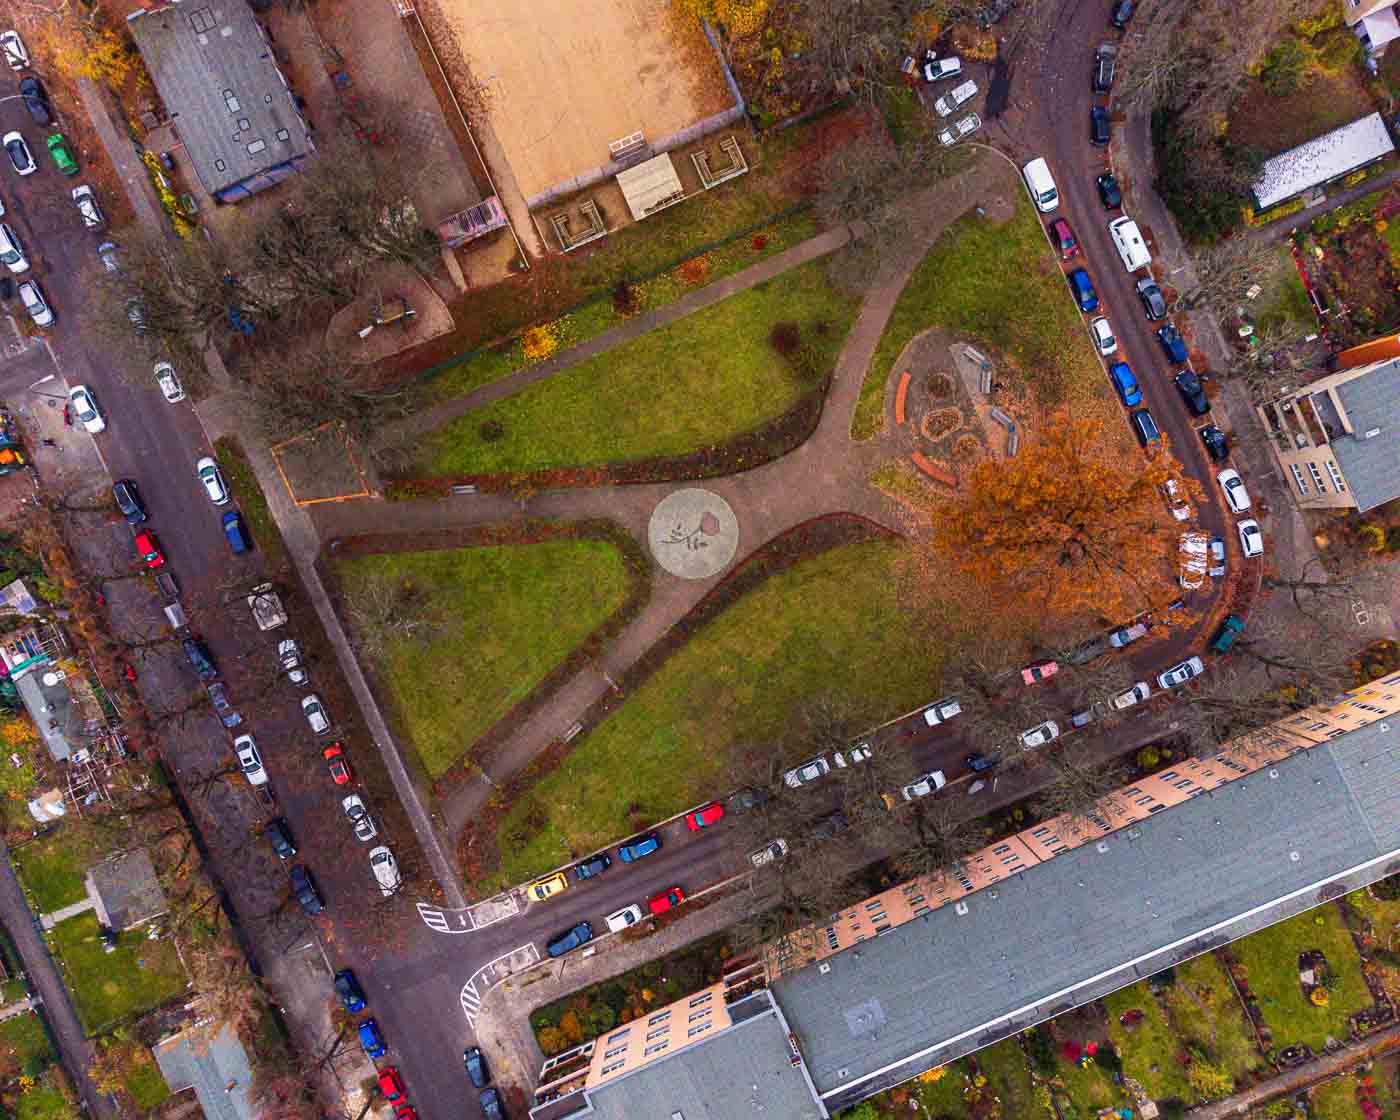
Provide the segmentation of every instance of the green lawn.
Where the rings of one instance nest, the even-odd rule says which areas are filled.
[[[1047,400],[1072,396],[1080,385],[1099,386],[1101,371],[1035,210],[1015,183],[1016,216],[1001,224],[969,214],[961,217],[945,231],[915,271],[895,305],[865,377],[852,427],[853,437],[866,440],[881,430],[886,385],[899,353],[917,333],[934,326],[979,338],[1014,361],[1022,374]]]
[[[1259,281],[1264,290],[1257,301],[1259,326],[1263,329],[1278,324],[1285,324],[1297,329],[1312,332],[1316,327],[1316,317],[1287,245],[1282,243],[1275,248],[1276,262],[1269,275]]]
[[[1198,1048],[1239,1082],[1248,1072],[1265,1066],[1257,1042],[1222,965],[1213,954],[1205,954],[1176,967],[1176,982],[1163,992],[1162,999],[1172,1023],[1184,1041]]]
[[[44,1025],[36,1011],[29,1011],[11,1017],[0,1023],[0,1078],[12,1078],[24,1071],[32,1076],[40,1069],[52,1063],[54,1057]]]
[[[376,670],[393,698],[395,711],[430,777],[441,776],[470,751],[474,743],[624,602],[630,581],[618,546],[602,540],[558,540],[535,543],[342,558],[337,567],[349,597],[359,581],[384,577],[411,582],[428,596],[429,610],[443,621],[431,640],[400,640],[376,660]]]
[[[84,878],[89,867],[99,859],[99,855],[80,828],[62,823],[57,829],[17,849],[14,854],[21,880],[32,895],[36,911],[41,915],[81,901],[86,897]]]
[[[965,1096],[968,1075],[964,1061],[957,1061],[942,1069],[942,1076],[936,1080],[928,1081],[918,1079],[909,1083],[907,1087],[913,1091],[913,1098],[919,1102],[920,1108],[917,1113],[911,1110],[910,1115],[938,1117],[948,1120],[964,1120],[971,1115],[968,1102]]]
[[[458,418],[425,441],[422,461],[430,474],[464,474],[530,470],[637,460],[692,452],[753,430],[785,413],[829,371],[857,310],[858,301],[832,287],[821,262],[812,262],[588,360],[508,398]],[[779,322],[797,323],[814,359],[801,374],[768,344],[769,331]]]
[[[1015,1038],[1003,1040],[977,1052],[975,1058],[979,1067],[990,1079],[1003,1105],[1002,1114],[1006,1117],[1030,1117],[1037,1108],[1029,1063]]]
[[[1349,1074],[1329,1081],[1313,1090],[1309,1098],[1311,1120],[1362,1120],[1362,1113],[1356,1099],[1357,1079],[1355,1075]]]
[[[1109,1017],[1108,1028],[1111,1039],[1122,1059],[1124,1074],[1140,1081],[1149,1096],[1155,1100],[1177,1098],[1189,1103],[1194,1102],[1196,1095],[1187,1078],[1185,1068],[1175,1060],[1180,1044],[1159,1002],[1143,981],[1111,994],[1104,1001]],[[1141,1022],[1131,1030],[1124,1029],[1119,1017],[1132,1008],[1144,1013]]]
[[[57,1083],[57,1072],[51,1072],[48,1076],[22,1093],[15,1105],[15,1120],[78,1120],[79,1112],[76,1104],[69,1100]]]
[[[563,763],[511,806],[498,832],[504,883],[521,881],[632,830],[631,821],[663,819],[712,791],[721,779],[732,743],[761,742],[779,734],[799,703],[836,687],[856,705],[858,718],[872,722],[907,709],[935,692],[944,649],[898,605],[895,569],[898,545],[879,542],[842,546],[772,576],[697,633],[615,713],[576,744]]]
[[[1231,950],[1246,969],[1249,988],[1257,997],[1263,1017],[1273,1033],[1273,1044],[1277,1049],[1299,1041],[1320,1052],[1329,1035],[1343,1041],[1349,1036],[1347,1018],[1372,1002],[1361,972],[1361,964],[1350,936],[1335,906],[1325,905],[1258,932],[1236,943]],[[1298,977],[1298,955],[1314,949],[1323,951],[1337,980],[1327,1006],[1315,1007],[1304,998]]]
[[[237,437],[221,437],[214,445],[216,458],[229,486],[237,501],[255,545],[276,565],[286,563],[286,553],[282,538],[256,476]]]
[[[135,1105],[143,1111],[148,1112],[156,1108],[170,1096],[170,1091],[155,1061],[148,1051],[143,1053],[140,1062],[124,1079],[124,1087]]]
[[[1090,1120],[1097,1115],[1100,1109],[1121,1107],[1128,1099],[1125,1092],[1114,1085],[1111,1074],[1096,1062],[1085,1068],[1069,1063],[1062,1055],[1057,1058],[1058,1077],[1063,1081],[1063,1091],[1073,1105],[1073,1120]]]
[[[186,976],[171,939],[147,940],[142,929],[121,936],[114,952],[106,953],[98,939],[98,923],[95,915],[89,912],[59,923],[48,935],[55,955],[60,958],[66,981],[81,1021],[90,1036],[127,1017],[142,1014],[186,990]]]

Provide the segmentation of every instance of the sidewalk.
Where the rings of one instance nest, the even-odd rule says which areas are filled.
[[[1335,194],[1328,194],[1322,202],[1248,232],[1243,236],[1256,241],[1282,240],[1293,230],[1305,225],[1326,212],[1349,204],[1367,195],[1384,189],[1400,180],[1400,166],[1396,166],[1376,177]]]

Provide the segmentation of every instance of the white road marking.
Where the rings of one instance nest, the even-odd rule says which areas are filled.
[[[504,954],[476,970],[464,985],[460,994],[460,1001],[470,1028],[475,1031],[476,1015],[486,994],[498,984],[514,973],[539,962],[540,954],[532,941]]]

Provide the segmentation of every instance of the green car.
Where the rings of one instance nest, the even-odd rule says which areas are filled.
[[[47,140],[48,150],[60,172],[68,176],[77,175],[79,168],[69,149],[66,139],[62,133],[56,133],[49,136]]]

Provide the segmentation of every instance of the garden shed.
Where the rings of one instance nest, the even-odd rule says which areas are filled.
[[[1309,190],[1323,185],[1382,158],[1396,150],[1380,112],[1376,112],[1304,143],[1266,161],[1252,189],[1259,210],[1267,210]]]

